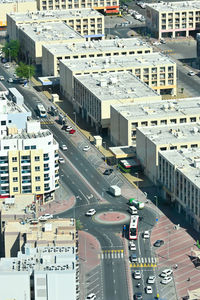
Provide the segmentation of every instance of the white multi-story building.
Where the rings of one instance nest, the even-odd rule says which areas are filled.
[[[169,202],[174,204],[178,211],[180,213],[185,216],[185,217],[196,230],[200,231],[200,166],[200,148],[193,148],[191,149],[185,149],[169,151],[162,151],[158,153],[158,181],[162,187],[163,195]]]
[[[146,25],[151,32],[154,33],[157,38],[169,37],[176,38],[180,36],[188,37],[191,33],[194,34],[194,31],[199,31],[200,25],[200,1],[181,1],[179,2],[166,2],[147,4],[146,9]]]
[[[137,141],[136,146],[137,156],[141,163],[144,169],[145,174],[149,177],[152,182],[157,183],[158,171],[158,151],[174,150],[175,149],[180,150],[190,148],[200,148],[200,123],[189,123],[187,124],[177,124],[158,126],[142,127],[138,127],[136,133],[136,137]],[[195,121],[199,122],[199,118]]]
[[[152,53],[152,49],[150,45],[137,38],[128,38],[126,39],[117,39],[93,41],[88,42],[84,41],[76,43],[50,44],[45,44],[42,49],[42,71],[44,76],[48,76],[50,75],[54,76],[58,76],[59,72],[59,60],[67,60],[87,58],[92,58],[94,59],[102,57],[132,56],[135,55]]]
[[[62,21],[72,28],[77,32],[86,38],[86,40],[95,39],[100,39],[104,38],[104,16],[96,10],[91,9],[84,9],[76,10],[78,9],[48,11],[42,12],[42,11],[22,13],[13,13],[7,14],[7,32],[10,40],[14,40],[18,39],[18,26],[26,24],[36,24],[40,25],[40,23],[44,24],[45,23]]]
[[[170,100],[163,100],[159,103],[158,101],[146,104],[147,103],[139,103],[121,104],[111,105],[111,116],[110,137],[113,144],[118,145],[127,145],[131,146],[136,144],[136,127],[142,127],[155,126],[177,124],[190,123],[195,122],[200,120],[200,105],[199,107],[200,98],[193,98]]]
[[[161,96],[144,83],[142,82],[135,76],[129,72],[119,72],[117,73],[107,73],[82,75],[74,77],[74,94],[73,103],[74,107],[91,125],[95,127],[97,132],[102,130],[103,128],[105,132],[109,129],[110,123],[110,106],[114,104],[125,103],[125,104],[133,102],[147,102],[147,103],[152,101],[161,100]]]

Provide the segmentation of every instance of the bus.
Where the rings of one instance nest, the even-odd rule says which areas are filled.
[[[141,209],[140,210],[144,208],[144,203],[140,201],[135,200],[135,198],[131,198],[130,200],[129,198],[129,205],[134,205],[137,209]]]
[[[42,118],[43,118],[47,117],[47,114],[45,109],[43,105],[41,104],[37,104],[37,109],[38,115]]]
[[[138,228],[139,216],[137,215],[132,215],[130,220],[129,231],[129,239],[132,240],[132,239],[137,240],[138,234]]]

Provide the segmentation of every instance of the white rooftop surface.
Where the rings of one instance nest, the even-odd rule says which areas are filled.
[[[130,99],[130,101],[133,99],[147,97],[147,103],[148,101],[148,97],[158,97],[157,100],[162,98],[157,93],[131,73],[129,72],[121,72],[117,73],[112,73],[94,74],[74,76],[79,81],[92,93],[101,101],[117,100],[124,99]]]
[[[3,3],[17,3],[20,2],[18,3],[29,2],[33,2],[33,0],[0,0],[1,5]]]
[[[151,4],[146,4],[150,7],[160,12],[165,11],[171,12],[176,11],[184,11],[191,10],[189,11],[196,10],[200,10],[200,1],[181,1],[179,2],[166,2]]]
[[[59,22],[46,22],[38,24],[27,24],[19,25],[19,28],[23,30],[31,39],[37,42],[46,42],[71,40],[84,38],[69,26],[62,22],[58,21]]]
[[[176,100],[165,100],[153,102],[147,105],[143,103],[142,104],[136,103],[129,104],[125,105],[120,104],[112,105],[112,107],[128,120],[137,120],[144,119],[146,120],[154,118],[164,118],[171,117],[169,118],[178,117],[185,117],[186,115],[199,114],[200,116],[200,97],[191,98]]]
[[[199,168],[195,167],[194,162],[196,160],[200,160],[200,149],[198,148],[193,148],[193,149],[173,150],[162,151],[161,153],[164,158],[168,160],[171,164],[176,166],[176,168],[180,169],[180,172],[199,188],[200,188],[200,182],[199,178],[200,176],[200,172]]]
[[[145,136],[151,140],[154,144],[159,145],[170,144],[174,145],[179,144],[186,142],[195,142],[200,141],[200,123],[189,123],[187,124],[178,124],[170,125],[156,126],[142,127],[138,127],[137,130],[141,131]]]
[[[63,54],[67,55],[67,54],[92,53],[97,53],[109,51],[110,52],[114,51],[118,52],[123,50],[126,51],[134,50],[139,49],[147,49],[151,50],[152,49],[150,45],[137,38],[127,38],[125,39],[118,39],[104,40],[94,41],[84,42],[80,42],[73,44],[59,44],[45,45],[45,49],[46,47],[52,54],[57,55]]]
[[[4,96],[1,96],[0,94],[0,114],[13,114],[23,112],[30,112],[30,111],[26,105],[23,105],[25,104],[18,106],[20,105],[16,105],[13,101],[9,100]]]
[[[116,69],[135,68],[157,66],[170,65],[175,64],[175,62],[171,59],[165,55],[162,54],[158,52],[159,53],[153,53],[135,56],[122,56],[124,55],[114,57],[114,56],[107,58],[109,57],[93,58],[84,58],[73,60],[65,59],[67,60],[62,60],[62,63],[66,65],[68,67],[73,71],[99,70],[106,69]]]
[[[30,294],[30,281],[28,272],[1,272],[0,270],[0,286],[1,292],[0,299],[5,300],[3,299],[20,300],[29,300],[31,299]]]
[[[95,10],[90,8],[85,8],[81,9],[77,9],[61,10],[41,11],[32,12],[20,13],[9,13],[10,17],[17,22],[24,22],[22,23],[28,22],[32,22],[36,21],[37,22],[51,20],[63,20],[75,18],[95,17],[97,16],[102,17],[102,14]]]

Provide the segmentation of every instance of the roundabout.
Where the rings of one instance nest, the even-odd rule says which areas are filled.
[[[128,222],[130,219],[130,215],[128,214],[117,211],[110,211],[108,212],[103,212],[99,213],[94,216],[94,220],[98,223],[105,224],[105,225],[109,225],[122,224]]]

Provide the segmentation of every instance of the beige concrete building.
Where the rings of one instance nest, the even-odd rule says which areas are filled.
[[[34,0],[1,0],[0,3],[0,27],[2,27],[7,26],[7,22],[6,15],[10,13],[20,12],[24,13],[30,11],[36,11],[37,9],[37,2]]]
[[[152,53],[152,49],[149,44],[145,43],[141,40],[137,38],[129,38],[125,39],[117,39],[85,42],[87,41],[78,43],[56,44],[49,45],[45,44],[42,49],[42,71],[44,76],[50,76],[48,75],[57,76],[59,73],[59,60],[67,60],[87,58],[93,58],[95,59],[101,57],[116,57],[121,55],[124,56],[130,56],[140,54],[145,54]]]
[[[200,26],[200,1],[181,1],[179,2],[163,2],[159,3],[147,4],[146,9],[146,25],[151,32],[158,38],[162,38],[169,37],[175,38],[181,36],[187,37],[192,34],[194,35],[196,30],[198,33]]]
[[[200,148],[193,148],[191,149],[185,149],[169,151],[165,151],[159,152],[158,161],[158,181],[163,188],[163,195],[167,201],[174,204],[178,212],[182,214],[195,230],[200,231],[200,179],[199,181],[200,173]]]
[[[119,73],[107,73],[82,75],[74,77],[74,95],[73,102],[75,110],[83,116],[91,125],[95,127],[97,132],[101,132],[103,129],[106,133],[109,128],[110,124],[110,106],[114,104],[124,103],[139,102],[150,102],[156,100],[161,100],[161,96],[160,96],[154,91],[144,83],[140,81],[137,77],[132,74],[128,72],[121,72]]]
[[[53,10],[76,9],[87,8],[91,8],[101,11],[99,12],[104,12],[108,14],[111,13],[118,13],[119,11],[119,0],[85,0],[87,1],[77,0],[37,0],[37,6],[38,10],[42,11],[47,10]]]
[[[119,104],[111,106],[111,115],[110,138],[114,145],[126,145],[130,146],[136,144],[136,128],[139,127],[157,126],[164,125],[179,124],[196,122],[200,120],[200,105],[199,107],[200,98],[187,98],[189,99],[167,100],[168,101],[163,100],[160,102],[156,101],[148,104],[144,103],[130,104]],[[126,127],[129,130],[125,130]]]
[[[75,219],[52,219],[44,223],[40,222],[38,224],[32,225],[29,222],[23,225],[16,221],[10,221],[6,222],[4,228],[3,232],[5,244],[5,257],[11,257],[16,256],[18,251],[21,251],[26,243],[33,248],[43,246],[72,246],[76,244],[76,228]]]
[[[91,58],[75,60],[64,60],[60,62],[60,83],[62,88],[65,83],[65,88],[67,92],[67,97],[72,100],[73,94],[73,76],[78,76],[86,74],[92,74],[118,72],[128,71],[134,74],[139,79],[144,82],[160,94],[168,93],[169,94],[176,95],[176,63],[171,59],[164,55],[160,53],[153,53],[136,56],[121,56],[102,58],[97,58],[95,59]]]
[[[141,163],[144,169],[145,174],[149,177],[151,181],[157,184],[158,172],[158,155],[159,151],[174,150],[176,149],[179,150],[190,148],[200,148],[200,123],[187,124],[176,124],[160,126],[140,127],[137,128],[136,137],[137,135],[137,142],[136,146],[137,156]]]
[[[72,43],[84,40],[84,38],[70,27],[62,22],[45,22],[39,24],[41,25],[35,24],[31,24],[19,25],[19,39],[23,56],[26,61],[37,64],[41,64],[42,60],[42,47],[44,44],[63,43],[69,42]]]
[[[39,11],[35,12],[19,13],[12,13],[7,15],[7,30],[9,39],[18,39],[18,26],[26,24],[36,24],[40,25],[40,23],[44,24],[46,22],[55,22],[62,21],[72,28],[77,32],[83,36],[88,40],[93,39],[100,39],[104,38],[104,16],[97,11],[92,9],[79,9],[81,10],[73,9],[68,10],[56,10],[48,12],[48,11],[43,12]]]

